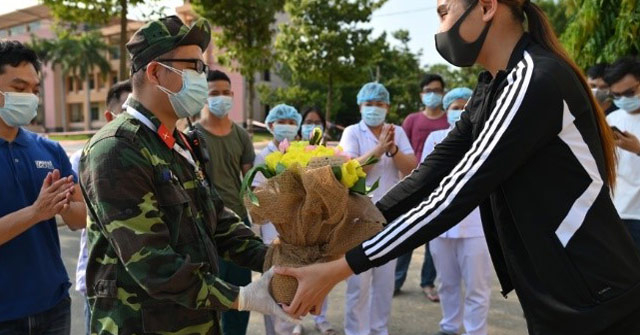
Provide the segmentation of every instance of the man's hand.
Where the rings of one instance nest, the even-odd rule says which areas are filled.
[[[36,222],[43,221],[52,218],[52,217],[65,211],[69,208],[69,204],[74,185],[71,175],[70,177],[60,178],[60,173],[57,169],[52,172],[48,173],[44,180],[38,197],[31,207]]]
[[[240,288],[237,303],[237,309],[240,311],[255,311],[267,315],[272,315],[289,322],[298,323],[301,321],[290,317],[275,301],[269,293],[269,284],[273,274],[273,267],[269,271],[265,272],[261,278],[257,281],[253,282],[246,286]]]
[[[622,149],[630,152],[636,154],[640,154],[640,141],[637,137],[627,131],[623,131],[622,136],[618,133],[614,132],[615,140],[615,144]]]

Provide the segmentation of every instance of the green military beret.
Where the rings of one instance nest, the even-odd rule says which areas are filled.
[[[211,37],[211,30],[210,25],[207,20],[201,18],[197,20],[188,28],[177,16],[169,16],[156,20],[150,21],[137,30],[126,45],[131,58],[132,63],[131,72],[134,73],[145,66],[150,62],[161,55],[183,45],[197,45],[204,51],[209,44]]]

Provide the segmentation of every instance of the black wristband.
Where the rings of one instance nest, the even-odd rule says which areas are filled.
[[[387,152],[384,154],[388,157],[393,157],[399,152],[399,148],[396,144],[395,146],[396,150],[395,151],[393,154],[390,154]]]

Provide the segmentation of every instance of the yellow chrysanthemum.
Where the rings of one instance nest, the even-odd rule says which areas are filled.
[[[323,146],[318,146],[311,152],[314,158],[315,157],[331,157],[335,155],[335,151],[331,148],[330,148]]]
[[[269,154],[265,157],[265,162],[268,168],[273,172],[275,172],[277,164],[282,160],[283,155],[280,151],[276,151]]]
[[[366,176],[366,173],[365,173],[357,160],[350,160],[341,166],[341,171],[342,175],[341,182],[345,187],[350,188],[354,186],[357,181],[361,178]]]

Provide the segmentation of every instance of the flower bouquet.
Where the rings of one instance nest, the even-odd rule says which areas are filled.
[[[269,247],[264,266],[265,270],[273,265],[292,266],[293,267],[334,260],[381,230],[385,219],[366,195],[377,187],[377,182],[371,187],[366,187],[366,175],[362,166],[376,163],[377,159],[371,158],[361,165],[358,161],[350,158],[339,147],[333,148],[319,145],[323,133],[318,129],[314,129],[313,137],[307,142],[302,141],[289,143],[284,141],[279,145],[279,150],[268,155],[265,159],[265,164],[256,166],[247,173],[242,185],[242,194],[254,223],[259,224],[273,223],[280,237]],[[290,304],[296,291],[297,283],[294,278],[284,276],[274,275],[270,287],[271,292],[277,302]],[[253,191],[249,186],[259,171],[268,179]]]

